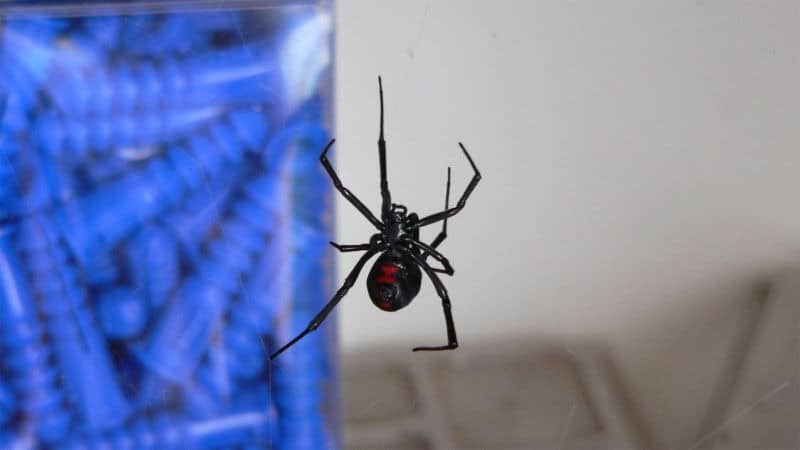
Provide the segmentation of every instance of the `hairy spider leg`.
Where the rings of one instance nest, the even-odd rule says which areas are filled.
[[[455,327],[452,315],[450,300],[446,288],[442,282],[431,267],[417,255],[412,251],[406,249],[406,252],[425,272],[431,280],[441,301],[445,318],[448,342],[448,344],[443,346],[425,347],[415,347],[412,351],[427,351],[450,350],[457,348],[458,344]]]
[[[455,215],[462,210],[466,203],[467,199],[481,179],[481,175],[472,159],[462,143],[458,143],[474,170],[474,174],[464,193],[463,193],[456,206],[434,214],[425,217],[419,220],[416,224],[411,226],[411,228],[417,228],[429,225],[436,222],[446,219]]]
[[[382,201],[382,205],[381,209],[383,222],[388,223],[390,219],[389,216],[391,209],[391,196],[389,191],[387,178],[386,145],[384,138],[384,109],[382,83],[381,76],[378,77],[379,85],[380,113],[380,132],[378,142],[380,170],[380,185]]]
[[[403,242],[408,243],[420,250],[425,252],[427,257],[429,255],[443,265],[443,269],[436,268],[432,268],[433,272],[444,273],[451,276],[454,274],[454,270],[446,257],[429,245],[423,242],[417,240],[407,236],[403,238]],[[424,261],[424,257],[420,258]]]
[[[430,246],[435,249],[447,238],[447,218],[445,218],[443,222],[442,230],[440,232],[432,242]],[[447,174],[446,194],[445,203],[445,211],[449,208],[450,183],[451,179],[451,169],[452,168],[448,167]],[[430,253],[426,252],[422,256],[422,260],[426,260]]]
[[[368,250],[357,262],[354,267],[346,278],[343,284],[329,302],[325,306],[310,322],[306,329],[285,345],[271,355],[269,360],[273,360],[279,355],[308,334],[318,328],[346,294],[356,281],[364,265],[371,257],[382,250],[376,245]]]
[[[329,150],[336,140],[332,138],[323,151],[320,157],[320,161],[332,180],[335,187],[343,196],[377,228],[380,230],[384,229],[383,223],[377,219],[371,211],[348,189],[344,186],[330,163],[326,155]]]

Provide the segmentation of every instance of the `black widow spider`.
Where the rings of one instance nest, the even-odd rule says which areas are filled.
[[[429,350],[448,350],[458,348],[458,343],[451,310],[451,304],[446,289],[436,272],[453,276],[454,271],[447,258],[434,249],[447,237],[447,219],[458,213],[465,205],[467,199],[482,177],[464,146],[458,143],[474,171],[474,175],[455,207],[449,209],[450,171],[448,167],[445,210],[420,219],[416,213],[407,214],[407,208],[403,205],[392,203],[387,181],[386,168],[386,148],[383,130],[383,96],[381,78],[378,76],[380,101],[380,133],[378,143],[380,170],[380,186],[382,199],[381,220],[377,219],[363,203],[343,185],[326,156],[335,139],[329,142],[320,156],[320,161],[331,178],[337,190],[380,231],[371,236],[369,243],[353,245],[341,245],[331,242],[333,246],[341,252],[366,251],[357,262],[337,292],[321,311],[312,319],[304,331],[271,355],[269,359],[274,359],[309,333],[317,329],[354,284],[365,264],[372,256],[381,253],[368,275],[367,287],[370,298],[377,307],[385,311],[396,311],[408,305],[419,292],[421,283],[420,267],[432,281],[442,302],[446,324],[448,343],[442,346],[416,347],[412,351]],[[419,241],[419,228],[435,223],[443,220],[442,230],[430,245]],[[441,264],[443,268],[433,268],[425,261],[430,255]]]

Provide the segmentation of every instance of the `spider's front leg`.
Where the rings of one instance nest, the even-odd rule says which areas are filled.
[[[320,161],[323,166],[330,177],[336,189],[366,218],[377,228],[382,231],[383,225],[365,205],[348,189],[344,186],[327,158],[327,153],[336,140],[332,138],[323,151],[320,156]]]
[[[379,233],[372,236],[369,243],[350,245],[352,244],[339,244],[332,241],[329,242],[332,246],[341,252],[346,252],[361,251],[368,250],[373,247],[381,244],[381,236],[383,236]]]
[[[372,256],[381,251],[381,247],[375,246],[368,250],[358,261],[334,296],[318,314],[313,318],[305,329],[301,333],[270,356],[270,360],[274,360],[278,356],[305,336],[319,327],[339,302],[347,293],[354,284],[364,265]]]
[[[415,347],[412,351],[429,351],[450,350],[458,348],[458,342],[454,323],[452,315],[450,300],[446,289],[444,285],[432,268],[413,251],[407,250],[406,253],[410,257],[422,268],[431,280],[441,300],[445,318],[448,344],[443,346]]]
[[[347,244],[338,244],[330,240],[330,244],[340,252],[345,252],[362,251],[367,250],[372,247],[369,243],[362,244],[357,244],[353,245]]]

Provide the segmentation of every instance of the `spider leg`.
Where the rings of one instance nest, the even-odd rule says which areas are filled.
[[[420,250],[426,253],[420,257],[424,262],[426,256],[430,255],[440,263],[443,267],[443,269],[435,268],[431,268],[434,272],[443,273],[451,276],[454,274],[454,270],[450,264],[448,259],[430,245],[406,236],[402,241],[416,247]]]
[[[427,347],[415,347],[412,351],[427,351],[450,350],[458,347],[458,343],[455,328],[451,310],[451,305],[447,291],[444,285],[431,267],[417,255],[412,251],[407,251],[407,253],[425,272],[432,281],[441,300],[445,318],[448,342],[448,345]]]
[[[380,111],[380,131],[378,143],[379,152],[380,174],[380,183],[382,202],[382,220],[386,223],[389,219],[391,204],[391,197],[388,186],[386,160],[386,144],[384,138],[384,110],[382,84],[381,77],[378,77],[379,85]]]
[[[432,242],[430,246],[435,249],[446,239],[447,235],[447,218],[445,218],[443,222],[442,230],[440,232]],[[448,166],[447,177],[446,192],[445,207],[446,211],[449,207],[450,181],[451,170]],[[426,252],[422,256],[422,260],[426,260],[430,253]]]
[[[481,175],[472,159],[465,148],[462,143],[458,143],[470,163],[474,171],[473,177],[455,207],[427,216],[419,220],[413,227],[417,228],[429,225],[436,222],[444,220],[457,214],[465,206],[467,198],[468,198],[481,179]]]
[[[377,228],[382,231],[383,225],[365,205],[348,189],[344,186],[330,163],[326,155],[329,150],[334,143],[336,139],[331,139],[320,156],[320,161],[332,180],[335,187],[343,196]]]
[[[341,252],[347,252],[360,251],[367,250],[371,248],[371,244],[368,243],[362,244],[351,245],[347,244],[338,244],[331,241],[330,244],[335,248]]]
[[[293,339],[271,355],[269,360],[274,360],[278,356],[305,336],[319,327],[330,313],[353,285],[367,260],[380,251],[380,247],[374,246],[358,260],[354,267],[346,278],[343,284],[329,302],[325,306],[310,322],[304,331],[303,331]]]
[[[380,246],[382,243],[382,233],[378,233],[371,236],[369,243],[350,245],[347,244],[341,245],[337,243],[330,241],[331,245],[341,252],[345,252],[362,251],[371,249],[371,248]]]

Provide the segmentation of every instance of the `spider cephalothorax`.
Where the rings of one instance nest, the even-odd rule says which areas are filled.
[[[386,166],[386,147],[383,130],[383,94],[380,76],[379,85],[381,113],[380,118],[380,133],[378,142],[380,173],[381,203],[381,221],[354,195],[343,185],[327,158],[327,153],[336,140],[331,140],[321,154],[320,161],[332,180],[337,190],[377,228],[378,232],[366,244],[348,245],[331,244],[341,252],[365,251],[334,296],[311,321],[304,331],[271,355],[271,360],[309,333],[317,329],[354,284],[367,261],[376,254],[380,254],[369,273],[367,280],[367,289],[372,302],[383,311],[396,311],[408,305],[420,291],[422,271],[430,278],[442,303],[446,325],[448,343],[442,346],[418,347],[412,350],[441,350],[458,348],[458,343],[448,293],[437,273],[453,275],[454,271],[449,262],[436,248],[447,236],[447,219],[456,214],[464,207],[467,199],[482,177],[463,144],[458,143],[475,173],[456,206],[449,208],[450,172],[448,167],[445,207],[443,211],[420,218],[416,213],[409,213],[405,206],[392,203],[387,181]],[[441,221],[443,223],[441,231],[429,245],[420,240],[419,228]],[[438,268],[431,267],[426,261],[430,255],[442,266]]]

